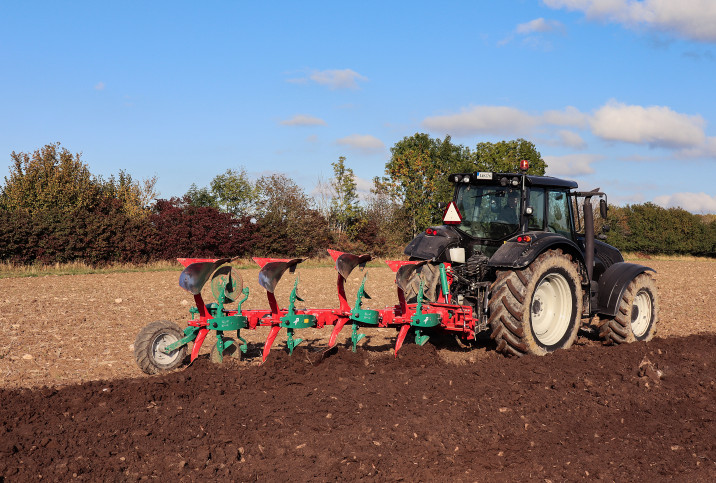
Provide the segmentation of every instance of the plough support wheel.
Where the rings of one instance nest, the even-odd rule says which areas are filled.
[[[182,363],[186,355],[187,346],[183,345],[166,354],[165,348],[169,345],[179,341],[184,337],[184,333],[178,325],[169,321],[156,321],[149,324],[140,331],[135,340],[134,347],[135,360],[142,371],[148,374],[153,374],[174,369]]]

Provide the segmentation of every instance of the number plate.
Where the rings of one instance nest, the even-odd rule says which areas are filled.
[[[476,178],[482,180],[492,180],[493,178],[493,173],[489,172],[477,172],[476,174]]]

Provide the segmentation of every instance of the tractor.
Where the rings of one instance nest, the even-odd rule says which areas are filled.
[[[403,252],[413,260],[422,260],[408,279],[405,287],[406,297],[415,298],[422,283],[425,299],[435,300],[440,287],[439,264],[450,263],[452,279],[450,290],[452,299],[461,305],[470,305],[481,323],[478,329],[490,330],[499,352],[507,355],[544,354],[570,347],[576,339],[582,320],[598,318],[599,335],[607,345],[649,340],[654,336],[658,319],[658,302],[656,286],[649,267],[625,262],[619,250],[604,242],[609,226],[603,223],[600,235],[595,236],[593,199],[598,199],[600,217],[606,222],[608,209],[606,195],[597,189],[587,192],[577,191],[577,182],[550,177],[525,174],[530,164],[522,160],[519,174],[480,172],[449,175],[449,179],[455,186],[453,201],[446,207],[443,226],[430,227],[413,239]]]

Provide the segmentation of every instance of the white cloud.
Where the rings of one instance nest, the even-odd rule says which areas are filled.
[[[299,114],[288,120],[281,121],[280,124],[284,125],[293,126],[307,126],[326,125],[325,121],[319,118],[307,115]]]
[[[655,106],[645,107],[634,105],[628,105],[614,101],[611,101],[596,111],[590,122],[593,134],[606,140],[632,143],[671,148],[680,147],[695,147],[703,144],[706,139],[704,132],[705,121],[701,116],[678,113],[665,106]]]
[[[550,8],[584,12],[588,19],[601,20],[623,24],[630,28],[644,27],[658,31],[671,33],[684,38],[706,42],[716,42],[716,3],[712,0],[644,0],[640,1],[632,0],[543,0],[544,4]]]
[[[564,146],[569,147],[576,149],[582,149],[586,148],[586,143],[583,139],[578,133],[571,131],[561,130],[557,133],[560,141],[560,144]]]
[[[331,70],[315,71],[310,74],[309,78],[318,84],[327,86],[332,89],[359,89],[358,82],[361,81],[367,81],[367,78],[350,69],[343,69],[341,70]]]
[[[426,117],[420,124],[429,131],[456,136],[473,136],[488,135],[518,137],[526,137],[536,135],[546,136],[549,143],[583,150],[587,145],[580,130],[587,129],[595,136],[605,141],[629,143],[674,150],[679,158],[716,158],[716,137],[705,137],[706,122],[702,116],[679,113],[666,106],[649,106],[629,105],[611,100],[589,115],[572,106],[557,110],[548,110],[541,113],[531,113],[509,106],[474,106],[462,109],[456,113]],[[561,127],[570,129],[557,129]]]
[[[99,81],[94,87],[95,90],[101,91],[105,89],[105,85],[104,82]]]
[[[516,33],[523,35],[525,35],[537,32],[542,33],[557,31],[561,32],[564,31],[564,25],[560,22],[556,20],[546,20],[543,18],[539,18],[520,24],[516,28]]]
[[[654,198],[654,203],[667,208],[674,207],[679,207],[693,213],[708,214],[716,214],[716,196],[712,196],[702,192],[698,193],[677,193],[669,195],[658,196]]]
[[[573,154],[562,156],[544,156],[544,159],[547,164],[546,174],[550,176],[577,176],[591,174],[595,172],[591,165],[592,163],[603,158],[601,155],[589,154]]]
[[[354,134],[343,138],[337,139],[336,144],[347,146],[354,149],[368,153],[382,151],[385,147],[384,143],[377,138],[371,135],[364,135]]]
[[[492,134],[503,135],[522,135],[531,131],[539,123],[536,118],[525,112],[511,107],[499,106],[476,106],[468,109],[463,109],[461,113],[429,117],[423,120],[422,125],[428,129],[456,135]]]

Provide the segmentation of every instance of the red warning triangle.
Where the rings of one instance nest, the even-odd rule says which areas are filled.
[[[443,223],[448,224],[460,224],[462,220],[462,217],[454,201],[451,201],[447,207],[444,213],[443,218]]]

